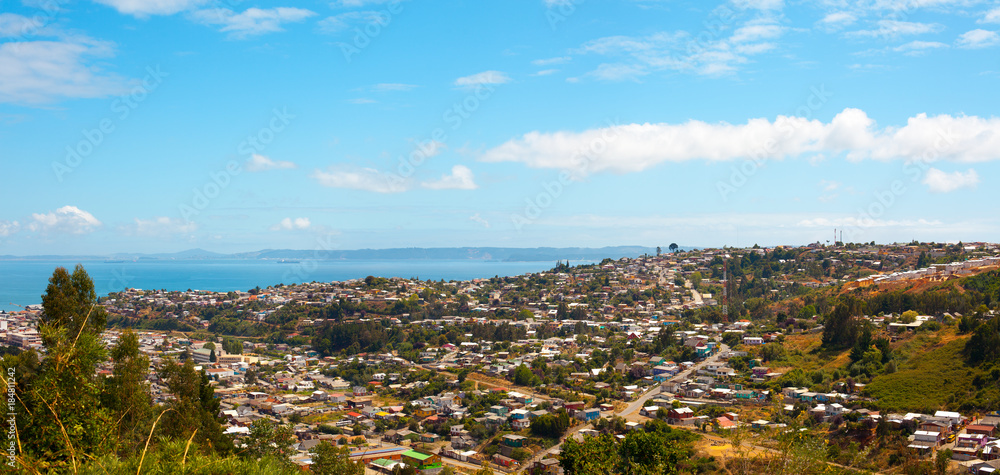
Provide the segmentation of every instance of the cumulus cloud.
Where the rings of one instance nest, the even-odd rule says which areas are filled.
[[[309,228],[311,225],[310,219],[306,217],[294,218],[286,217],[277,224],[269,228],[274,231],[279,230],[300,230]]]
[[[251,158],[246,161],[246,166],[248,171],[255,172],[265,171],[279,169],[292,169],[298,167],[295,163],[288,161],[276,161],[262,155],[256,154],[252,154]]]
[[[480,85],[489,85],[509,83],[510,79],[505,73],[493,70],[490,70],[459,78],[455,80],[454,85],[460,87],[474,87]]]
[[[997,7],[990,10],[985,13],[983,18],[977,21],[979,23],[1000,23],[1000,7]]]
[[[49,213],[32,213],[32,220],[28,225],[28,229],[45,234],[84,234],[92,232],[103,224],[91,214],[74,206],[67,205]]]
[[[216,25],[221,26],[220,31],[229,33],[230,38],[241,39],[268,33],[284,31],[282,24],[300,22],[316,14],[308,9],[285,7],[262,9],[253,7],[239,13],[226,8],[219,8],[200,10],[191,13],[191,19],[206,25]]]
[[[482,225],[487,228],[491,227],[489,221],[482,217],[481,217],[479,213],[475,213],[474,215],[470,216],[470,218],[469,219]]]
[[[396,175],[383,173],[371,168],[332,167],[326,170],[314,170],[311,176],[320,184],[327,187],[353,189],[382,193],[398,193],[408,190],[405,181]]]
[[[929,191],[936,193],[946,193],[963,188],[975,188],[980,181],[977,173],[974,169],[970,169],[963,173],[959,171],[948,173],[935,168],[928,169],[922,182],[927,186]]]
[[[905,126],[879,128],[863,110],[847,108],[835,116],[829,123],[792,116],[779,116],[773,121],[763,118],[750,119],[746,124],[710,123],[693,120],[679,124],[651,123],[618,125],[578,132],[531,132],[510,140],[481,154],[480,159],[487,162],[519,162],[534,168],[564,169],[577,178],[600,172],[626,173],[642,171],[663,162],[680,162],[692,160],[725,161],[745,158],[764,159],[779,159],[816,156],[844,156],[851,160],[874,159],[881,160],[902,159],[927,161],[944,160],[973,163],[1000,159],[1000,119],[947,115],[929,116],[922,114],[909,118]]]
[[[568,62],[572,59],[570,56],[560,56],[562,57],[557,57],[534,60],[533,59],[532,64],[536,66],[548,66],[552,65],[561,64]]]
[[[840,11],[829,13],[817,23],[822,27],[828,30],[835,30],[852,24],[858,19],[855,15],[849,12]]]
[[[115,8],[119,13],[140,17],[147,17],[151,15],[170,15],[197,7],[208,2],[208,0],[94,0],[98,3]]]
[[[975,29],[960,35],[956,42],[959,47],[973,49],[984,48],[994,46],[1000,43],[1000,36],[997,32],[980,29]]]
[[[191,233],[197,230],[197,224],[191,221],[184,220],[166,217],[155,217],[148,220],[138,218],[134,218],[134,223],[128,226],[124,226],[122,230],[128,235],[161,237],[176,234],[184,234]]]
[[[63,40],[7,42],[0,45],[0,102],[24,103],[29,104],[44,103],[66,98],[87,98],[102,97],[125,92],[128,84],[127,80],[98,66],[98,62],[115,56],[114,44],[80,36]],[[7,33],[15,33],[18,27],[14,27]]]
[[[352,27],[363,24],[372,24],[387,25],[391,20],[386,13],[375,11],[352,11],[331,16],[319,21],[318,24],[321,32],[329,34],[335,34],[347,31],[352,31]]]
[[[916,41],[912,41],[893,48],[893,51],[902,53],[909,56],[917,56],[933,49],[946,48],[949,46],[940,42]]]
[[[850,32],[847,36],[862,37],[885,38],[894,38],[902,36],[915,35],[940,32],[944,29],[943,25],[934,23],[911,22],[894,20],[879,20],[876,24],[876,28]]]
[[[20,228],[20,225],[18,221],[0,221],[0,237],[6,237],[17,232]]]
[[[453,189],[472,190],[478,187],[474,181],[473,173],[468,167],[461,165],[455,165],[451,170],[450,174],[442,175],[440,179],[422,183],[422,186],[429,189]]]
[[[775,41],[787,31],[772,18],[760,18],[748,22],[735,29],[729,36],[704,38],[693,36],[686,31],[670,32],[660,32],[641,37],[625,36],[602,37],[583,44],[576,52],[580,54],[594,54],[615,58],[616,61],[602,64],[587,75],[600,80],[614,81],[635,80],[654,71],[671,70],[711,76],[717,76],[733,73],[738,66],[749,62],[751,57],[776,49]]]

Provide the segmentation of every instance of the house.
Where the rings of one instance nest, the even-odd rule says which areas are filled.
[[[517,448],[524,447],[526,437],[514,434],[508,434],[503,436],[501,443],[509,447],[513,447]]]
[[[600,416],[600,408],[591,408],[582,411],[578,411],[576,415],[577,418],[587,422],[598,419]]]
[[[510,467],[515,466],[519,463],[516,460],[509,457],[504,456],[500,454],[494,454],[493,458],[493,462],[497,464],[504,467]]]
[[[420,470],[431,469],[439,467],[442,465],[440,455],[432,454],[425,454],[414,450],[410,450],[402,454],[402,461],[407,464],[411,465]]]
[[[559,460],[554,458],[547,458],[536,462],[532,467],[532,475],[558,475],[563,472]]]
[[[432,416],[436,414],[436,410],[432,408],[428,407],[420,407],[414,409],[412,416],[423,419]]]
[[[435,443],[440,441],[441,436],[433,433],[425,433],[420,435],[420,441],[424,443]]]
[[[965,431],[969,434],[982,434],[987,436],[993,438],[997,437],[997,429],[995,426],[985,425],[977,425],[973,424],[966,427]]]
[[[687,407],[672,408],[668,413],[668,423],[673,424],[688,424],[693,423],[695,416],[693,410]]]

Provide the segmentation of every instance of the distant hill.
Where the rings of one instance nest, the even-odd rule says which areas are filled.
[[[119,259],[163,259],[178,260],[201,259],[315,259],[342,260],[480,260],[513,262],[556,261],[562,260],[579,261],[599,261],[606,258],[638,257],[644,254],[655,255],[656,247],[632,246],[612,246],[599,248],[583,248],[579,247],[561,248],[545,247],[531,248],[477,247],[420,248],[365,249],[353,250],[314,250],[268,249],[258,251],[230,254],[218,253],[201,249],[194,249],[173,253],[144,254],[140,253],[117,253],[108,255],[74,256],[45,255],[41,256],[0,256],[0,260],[54,260],[63,259],[86,260]],[[681,247],[680,250],[691,250],[695,247]]]
[[[235,254],[234,257],[264,259],[305,259],[356,260],[468,260],[513,261],[599,260],[606,258],[637,257],[643,254],[655,254],[655,248],[636,246],[616,246],[600,248],[511,248],[487,247],[425,248],[404,248],[318,251],[300,250],[264,250],[252,253]]]

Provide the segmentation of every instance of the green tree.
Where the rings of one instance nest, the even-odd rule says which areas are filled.
[[[214,349],[212,349],[211,351],[210,349],[210,354],[209,358],[210,362],[214,362],[213,363],[218,361],[218,358],[216,354]]]
[[[365,471],[365,466],[361,462],[356,463],[350,460],[350,451],[348,447],[336,448],[331,444],[322,442],[310,450],[313,462],[309,470],[316,475],[364,475]]]
[[[39,321],[40,325],[48,325],[55,328],[64,328],[67,334],[74,338],[83,329],[88,333],[98,335],[105,329],[107,318],[105,310],[97,304],[97,298],[92,280],[82,266],[78,264],[71,275],[64,267],[56,268],[42,297],[43,313]],[[52,336],[41,335],[47,348],[52,346]]]
[[[258,460],[268,457],[272,457],[282,462],[290,465],[289,456],[293,451],[291,447],[297,440],[289,426],[275,423],[266,419],[259,419],[250,426],[250,432],[244,439],[244,445],[239,452],[242,457]]]
[[[534,375],[530,369],[526,365],[522,364],[515,369],[514,376],[513,380],[515,384],[522,386],[529,386],[531,382]]]
[[[676,253],[679,247],[676,243],[671,243],[668,247],[670,251]]]
[[[122,454],[133,452],[140,449],[142,444],[148,436],[153,414],[152,400],[146,382],[149,367],[149,358],[140,352],[138,338],[130,329],[126,329],[110,352],[113,368],[113,375],[107,379],[102,399],[105,406],[110,410],[117,425],[117,434]]]
[[[196,371],[193,359],[189,358],[182,365],[168,359],[160,370],[160,376],[166,383],[168,389],[175,398],[167,404],[167,412],[163,414],[163,419],[160,423],[164,434],[170,437],[187,440],[191,437],[207,450],[215,451],[221,454],[228,454],[232,449],[232,441],[222,433],[220,422],[217,418],[221,401],[214,396],[214,391],[204,371]]]
[[[44,312],[39,322],[39,330],[48,355],[38,364],[37,371],[19,399],[19,413],[20,444],[23,449],[22,458],[36,458],[44,471],[61,471],[71,467],[74,471],[89,455],[114,452],[116,441],[108,435],[117,433],[110,412],[101,404],[102,380],[96,376],[96,366],[105,360],[107,353],[99,338],[106,321],[105,312],[97,303],[92,280],[79,264],[71,275],[62,266],[56,269],[42,298]]]

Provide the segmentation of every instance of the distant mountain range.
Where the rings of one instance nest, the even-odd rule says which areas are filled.
[[[268,249],[252,252],[225,254],[199,249],[194,249],[173,253],[142,254],[138,253],[121,253],[99,256],[76,255],[0,256],[0,260],[143,260],[252,259],[276,260],[303,259],[348,260],[479,260],[519,262],[568,260],[574,261],[587,260],[599,261],[605,258],[637,257],[644,254],[655,255],[656,247],[632,246],[613,246],[598,248],[555,248],[549,247],[527,248],[478,247],[424,248],[365,249],[355,250],[310,250]],[[695,249],[682,246],[681,250]],[[668,252],[664,247],[663,252]]]

